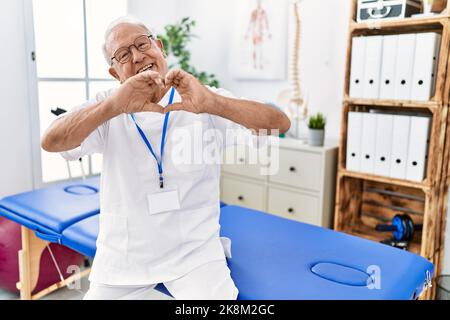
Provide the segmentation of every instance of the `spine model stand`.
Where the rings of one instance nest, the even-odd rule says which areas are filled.
[[[300,48],[301,21],[299,11],[299,4],[301,0],[293,2],[294,21],[295,25],[291,59],[289,68],[290,72],[291,88],[281,92],[278,97],[278,103],[283,107],[285,112],[291,121],[291,128],[287,134],[296,138],[300,138],[300,123],[305,120],[308,114],[307,101],[307,96],[304,100],[301,89],[299,68]]]

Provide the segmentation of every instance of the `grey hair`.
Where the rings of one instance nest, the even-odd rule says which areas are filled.
[[[118,18],[112,21],[108,26],[105,32],[104,37],[104,42],[102,46],[102,49],[104,57],[109,66],[110,64],[111,66],[111,58],[108,52],[107,43],[109,37],[112,32],[113,29],[117,26],[124,23],[136,25],[141,27],[144,28],[148,35],[150,35],[154,37],[155,38],[154,34],[144,23],[135,17],[131,15],[126,15]]]

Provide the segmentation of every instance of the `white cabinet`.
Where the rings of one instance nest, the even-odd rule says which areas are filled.
[[[258,148],[251,148],[247,146],[242,145],[227,149],[224,153],[224,159],[222,167],[222,171],[225,171],[233,174],[247,176],[255,179],[264,180],[265,178],[264,176],[260,175],[261,161],[264,165],[264,160],[260,157]]]
[[[334,208],[335,187],[337,160],[337,143],[327,141],[323,147],[312,147],[293,139],[285,138],[279,140],[279,145],[273,144],[263,149],[257,150],[241,146],[228,149],[224,152],[224,161],[221,172],[221,200],[228,204],[239,205],[271,213],[286,218],[320,226],[331,227]]]
[[[268,203],[268,212],[284,217],[315,225],[321,225],[320,216],[318,213],[319,207],[319,198],[315,195],[311,195],[270,186],[269,188]]]
[[[288,185],[297,188],[301,188],[314,191],[320,191],[320,183],[322,172],[321,173],[322,165],[322,155],[314,152],[285,149],[280,149],[280,153],[279,170],[277,174],[271,175],[268,177],[270,182],[278,183]]]
[[[222,176],[221,183],[221,200],[228,204],[238,205],[264,211],[266,207],[265,204],[266,193],[265,187],[261,184],[243,181],[238,178],[231,178],[227,176]]]

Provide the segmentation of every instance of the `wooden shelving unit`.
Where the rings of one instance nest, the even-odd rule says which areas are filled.
[[[422,101],[400,100],[383,100],[361,99],[357,99],[346,97],[345,96],[343,102],[353,106],[367,106],[388,107],[390,108],[395,107],[399,108],[422,109],[427,109],[433,112],[437,109],[441,109],[443,104],[439,101]]]
[[[435,280],[442,270],[444,239],[448,194],[448,187],[450,183],[450,115],[449,111],[450,93],[450,67],[449,63],[450,45],[450,16],[446,14],[424,18],[409,18],[393,21],[379,21],[364,23],[356,23],[357,1],[353,0],[348,43],[346,73],[342,113],[342,118],[336,191],[336,200],[334,229],[379,242],[389,237],[388,234],[375,231],[375,226],[380,223],[389,223],[396,213],[408,213],[416,224],[423,224],[423,232],[417,232],[409,247],[409,251],[422,255],[435,265]],[[435,95],[428,101],[357,99],[349,97],[352,38],[356,36],[362,36],[429,32],[434,31],[441,34],[441,46],[436,81]],[[349,111],[367,111],[372,109],[390,111],[413,111],[430,115],[432,119],[426,177],[422,182],[411,181],[350,171],[345,168],[346,158],[347,116]],[[425,299],[434,298],[436,285],[426,292]],[[447,12],[450,12],[450,0],[447,6]]]
[[[350,22],[350,30],[354,35],[363,34],[386,34],[404,32],[402,31],[411,32],[428,32],[431,30],[435,30],[440,28],[446,19],[450,18],[450,15],[437,15],[432,17],[420,18],[408,18],[396,20],[380,20],[378,21],[372,20],[368,22],[359,23],[355,21],[355,15]]]
[[[399,186],[408,187],[425,191],[427,191],[431,188],[425,179],[424,182],[419,182],[397,179],[387,177],[369,174],[358,172],[351,171],[344,169],[339,170],[339,175],[346,177],[354,178],[359,179],[363,179],[369,181],[384,183]]]

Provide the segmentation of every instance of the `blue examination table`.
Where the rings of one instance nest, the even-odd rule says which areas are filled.
[[[412,299],[420,295],[433,276],[434,268],[430,262],[420,256],[385,245],[331,230],[289,220],[265,213],[236,206],[227,206],[221,203],[221,236],[229,237],[232,241],[232,257],[228,262],[232,277],[239,290],[239,299]],[[41,189],[4,198],[0,202],[0,214],[34,231],[37,236],[47,241],[61,244],[87,256],[94,257],[96,249],[95,243],[98,232],[99,200],[99,178],[88,179],[63,183]],[[167,293],[164,286],[160,285],[156,288]]]

